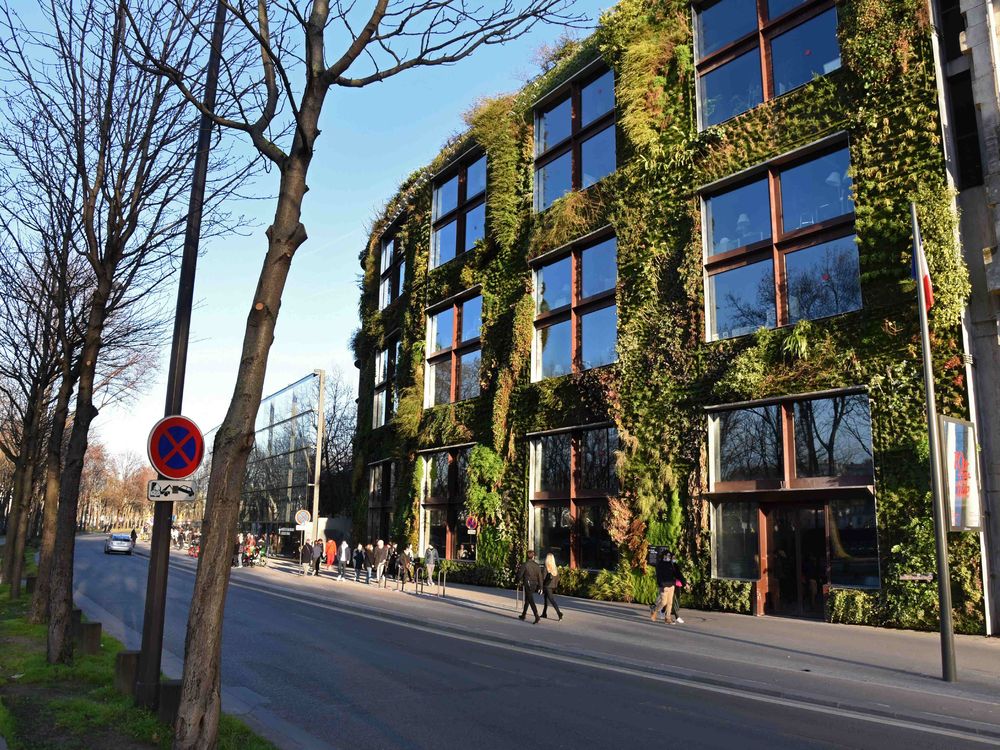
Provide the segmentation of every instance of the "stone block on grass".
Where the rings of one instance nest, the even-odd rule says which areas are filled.
[[[181,694],[182,680],[162,680],[160,684],[158,706],[158,717],[161,722],[171,727],[175,725],[179,708]]]
[[[140,651],[123,650],[118,652],[116,656],[115,675],[115,686],[118,691],[127,696],[133,696],[136,684]]]

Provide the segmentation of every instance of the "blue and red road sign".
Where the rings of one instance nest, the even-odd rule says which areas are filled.
[[[172,480],[180,480],[191,476],[199,466],[204,454],[204,439],[200,430],[192,420],[179,415],[163,418],[154,425],[148,439],[148,455],[151,465],[162,477]]]

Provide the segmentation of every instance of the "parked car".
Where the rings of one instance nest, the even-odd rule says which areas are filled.
[[[119,553],[124,554],[131,555],[133,551],[133,544],[130,535],[115,533],[109,535],[106,541],[104,550],[105,554]]]

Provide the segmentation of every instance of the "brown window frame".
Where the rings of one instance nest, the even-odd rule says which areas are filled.
[[[806,490],[871,489],[874,485],[874,472],[868,475],[821,477],[797,477],[794,417],[795,404],[847,396],[864,395],[869,399],[869,423],[874,429],[871,417],[871,399],[866,389],[854,387],[825,392],[799,394],[756,402],[712,407],[709,414],[709,464],[714,467],[711,430],[711,421],[718,413],[771,406],[778,406],[781,431],[781,478],[721,482],[713,477],[709,494],[714,497],[735,493],[759,492],[764,494],[759,499],[794,499],[795,490]],[[745,499],[756,499],[751,495],[743,495]]]
[[[397,229],[395,227],[383,234],[378,244],[379,284],[377,292],[379,311],[383,311],[392,305],[403,294],[405,283],[405,255],[397,240]],[[389,242],[393,243],[392,256],[387,268],[382,267],[385,247]],[[389,298],[385,305],[382,304],[382,288],[385,281],[389,281]]]
[[[368,496],[367,531],[370,538],[379,538],[381,531],[375,532],[372,526],[372,513],[383,514],[388,513],[389,519],[387,532],[391,533],[392,522],[395,508],[395,494],[396,484],[393,480],[393,476],[398,475],[399,464],[391,459],[387,459],[368,464],[369,475],[368,480],[369,489]],[[373,490],[376,469],[378,470],[381,487],[377,503],[373,501]]]
[[[601,309],[617,306],[617,282],[614,287],[586,298],[581,298],[582,282],[582,255],[585,251],[617,236],[611,227],[606,227],[564,247],[531,260],[533,286],[537,301],[537,271],[567,258],[571,257],[571,300],[569,304],[540,314],[535,312],[532,351],[539,357],[537,340],[538,334],[542,329],[569,320],[571,332],[571,374],[577,374],[585,371],[582,362],[582,319],[584,315]],[[532,382],[539,382],[545,379],[536,370],[536,356],[532,356]],[[607,367],[612,363],[598,366]],[[616,350],[617,346],[617,330],[616,326]]]
[[[425,391],[425,408],[447,405],[434,403],[435,386],[432,377],[433,366],[442,362],[450,361],[450,388],[448,404],[460,403],[457,399],[459,386],[458,379],[460,359],[465,355],[482,349],[482,320],[480,315],[479,334],[473,338],[465,341],[460,340],[465,303],[478,297],[482,298],[481,290],[477,289],[472,293],[466,294],[446,304],[428,309],[426,314],[427,322],[427,349],[430,350],[430,319],[448,309],[452,309],[452,323],[451,346],[425,356],[425,377],[427,384]],[[480,393],[470,398],[477,398],[482,395],[481,369],[480,371]]]
[[[584,126],[581,126],[581,91],[608,72],[612,72],[617,89],[617,75],[609,66],[601,65],[594,71],[588,72],[586,76],[572,79],[550,93],[532,109],[535,132],[534,179],[537,187],[539,170],[567,153],[571,152],[571,192],[576,192],[582,189],[582,144],[598,133],[609,127],[616,127],[617,96],[615,92],[615,104],[610,110]],[[540,116],[564,103],[568,98],[571,102],[571,125],[570,134],[541,153],[537,152],[537,128]],[[535,212],[539,213],[545,209],[540,209],[536,186],[533,203]],[[617,152],[614,160],[617,168]],[[617,151],[617,131],[615,139]]]
[[[376,352],[373,392],[373,407],[372,430],[380,429],[390,423],[395,411],[395,399],[398,387],[398,367],[401,356],[400,341],[397,336],[389,339]],[[383,405],[384,417],[382,424],[376,425],[375,421],[377,400],[381,393],[385,400]],[[383,380],[378,380],[378,359],[382,353],[386,352],[386,362]]]
[[[749,0],[756,3],[757,13],[757,29],[713,52],[701,58],[696,46],[696,87],[700,91],[700,77],[755,49],[759,49],[762,89],[762,104],[775,99],[773,87],[771,43],[774,38],[806,22],[837,5],[839,0],[811,0],[773,19],[768,19],[767,0]],[[697,14],[723,0],[704,0],[692,3],[693,23],[697,29]],[[729,120],[705,126],[702,119],[702,104],[699,93],[698,110],[698,122],[700,130],[719,125]],[[745,113],[740,113],[728,119],[732,119]],[[791,92],[783,92],[782,96]]]
[[[775,329],[789,325],[785,257],[790,253],[856,234],[856,210],[815,224],[785,232],[783,228],[780,177],[781,172],[842,150],[847,150],[850,160],[850,144],[845,137],[832,143],[822,143],[817,147],[782,155],[735,181],[703,191],[700,196],[701,208],[705,278],[706,342],[719,341],[740,338],[740,336],[713,339],[709,337],[713,310],[709,309],[708,283],[712,276],[759,262],[771,259],[775,291]],[[771,236],[763,240],[710,256],[711,236],[706,221],[706,202],[711,198],[760,180],[765,174],[767,179],[770,208]]]
[[[434,259],[434,238],[437,231],[455,220],[456,224],[456,240],[454,257],[442,263],[430,267],[432,271],[466,254],[474,248],[466,246],[466,218],[468,213],[481,205],[485,205],[488,188],[488,157],[485,151],[476,150],[470,155],[465,155],[434,178],[432,192],[432,216],[430,262]],[[439,188],[457,176],[458,186],[456,206],[441,216],[433,216],[436,194]],[[471,196],[467,196],[467,173],[470,166],[476,163],[481,159],[486,159],[487,184],[481,192]],[[484,218],[484,242],[488,235]]]
[[[529,504],[532,515],[535,507],[561,508],[568,507],[571,521],[570,530],[570,568],[577,568],[582,554],[582,536],[578,528],[579,519],[578,508],[585,506],[607,505],[611,499],[619,497],[621,492],[620,484],[616,493],[582,489],[582,451],[583,433],[598,430],[616,429],[616,425],[609,423],[583,426],[567,430],[530,435],[530,465]],[[570,458],[569,473],[570,485],[567,493],[542,491],[536,492],[534,488],[535,452],[538,448],[535,443],[543,438],[567,434],[570,434]]]
[[[468,453],[474,446],[468,445],[441,448],[424,452],[422,458],[424,465],[423,488],[421,492],[421,513],[434,509],[446,511],[446,545],[444,550],[437,550],[443,559],[457,560],[457,546],[459,517],[464,510],[465,493],[459,480],[459,457],[461,453]],[[431,486],[427,467],[430,457],[440,453],[448,453],[448,488],[446,496],[432,496],[430,492]],[[422,515],[419,521],[422,529],[424,522]],[[424,554],[422,549],[419,554]],[[425,539],[425,544],[429,541]]]

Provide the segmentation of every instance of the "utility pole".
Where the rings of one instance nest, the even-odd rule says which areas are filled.
[[[211,116],[201,113],[179,282],[177,303],[168,371],[167,390],[164,417],[181,414],[196,269],[212,133],[214,125]],[[138,704],[152,709],[158,706],[163,636],[170,550],[170,532],[174,503],[169,501],[157,501],[155,505],[141,647],[134,698]],[[226,11],[221,0],[216,8],[205,81],[204,106],[210,113],[215,107]]]

